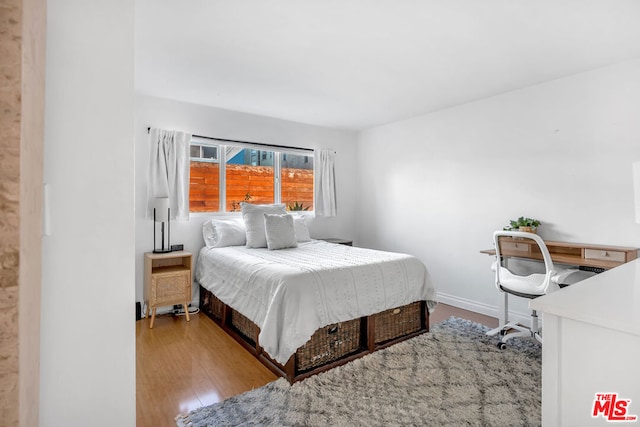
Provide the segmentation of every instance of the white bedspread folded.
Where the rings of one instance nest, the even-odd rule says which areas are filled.
[[[202,248],[198,258],[195,273],[197,281],[221,300],[251,320],[260,327],[259,343],[273,359],[282,364],[320,328],[331,324],[365,316],[421,300],[427,300],[430,311],[435,307],[436,293],[424,264],[415,257],[408,255],[333,244],[315,240],[310,242],[299,243],[299,247],[274,251],[236,246],[221,248]]]

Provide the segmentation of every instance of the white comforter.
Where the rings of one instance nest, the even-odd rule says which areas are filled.
[[[327,325],[373,314],[420,300],[427,300],[430,311],[435,307],[436,293],[424,264],[413,256],[334,244],[316,240],[299,244],[300,247],[273,251],[237,246],[221,248],[203,248],[198,257],[195,274],[198,282],[225,303],[247,317],[260,327],[259,343],[272,358],[283,364],[308,340],[316,330]]]

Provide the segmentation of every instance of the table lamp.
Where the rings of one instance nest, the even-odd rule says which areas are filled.
[[[153,205],[154,219],[154,253],[164,253],[171,252],[170,237],[170,211],[169,198],[165,197],[161,197],[159,198],[155,198]],[[156,244],[156,230],[158,221],[161,225],[161,246],[159,249]],[[166,247],[165,245],[165,221],[167,224],[167,228]]]

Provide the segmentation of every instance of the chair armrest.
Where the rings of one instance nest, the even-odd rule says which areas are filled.
[[[573,274],[579,271],[578,269],[563,269],[556,272],[551,277],[551,281],[554,283],[559,284],[557,285],[563,284],[566,279]]]

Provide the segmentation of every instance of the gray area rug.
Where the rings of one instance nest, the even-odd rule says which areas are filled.
[[[403,426],[409,425],[428,426],[532,426],[541,424],[541,349],[539,345],[528,340],[512,339],[507,349],[502,351],[496,347],[498,337],[486,337],[487,327],[462,319],[452,317],[431,327],[431,332],[392,346],[293,385],[282,379],[216,404],[198,409],[176,419],[177,426],[184,427],[252,425],[257,426]]]

